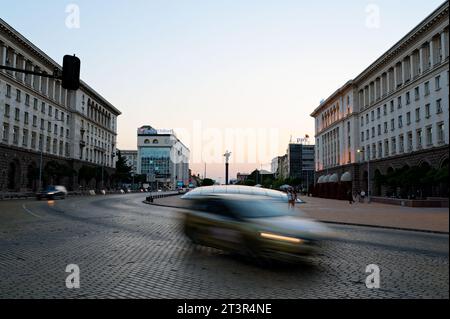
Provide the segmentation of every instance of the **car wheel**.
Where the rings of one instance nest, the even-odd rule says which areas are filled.
[[[249,262],[254,263],[259,266],[262,267],[268,267],[272,266],[272,260],[271,260],[265,256],[263,252],[258,245],[258,244],[253,241],[246,240],[245,243],[243,251],[245,256]]]
[[[194,229],[186,223],[184,229],[185,235],[190,239],[192,243],[196,244],[200,244],[200,242],[198,238],[198,236]]]

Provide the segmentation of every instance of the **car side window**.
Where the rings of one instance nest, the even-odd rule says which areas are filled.
[[[223,200],[219,199],[207,199],[203,200],[198,200],[193,202],[190,209],[194,209],[199,211],[206,212],[212,214],[230,218],[235,218],[230,209]]]

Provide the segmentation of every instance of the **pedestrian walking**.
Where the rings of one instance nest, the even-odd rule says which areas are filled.
[[[365,200],[365,198],[366,194],[364,190],[362,190],[360,194],[361,202],[364,202]]]
[[[353,195],[351,190],[348,190],[347,195],[349,202],[349,203],[351,206],[354,202]]]
[[[288,189],[287,192],[288,201],[288,205],[289,209],[294,208],[294,194],[292,189]]]

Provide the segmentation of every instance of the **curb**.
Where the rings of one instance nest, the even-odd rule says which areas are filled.
[[[331,224],[347,226],[351,226],[364,227],[382,229],[397,230],[402,231],[417,232],[435,234],[445,235],[449,235],[450,233],[442,231],[424,230],[408,228],[405,228],[389,226],[361,224],[354,223],[338,222],[321,220],[315,219],[318,221],[327,224]],[[184,207],[175,206],[167,205],[152,203],[145,201],[142,202],[149,205],[171,208],[180,209],[188,209]]]

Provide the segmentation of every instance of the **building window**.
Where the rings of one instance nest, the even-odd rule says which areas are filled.
[[[381,115],[381,109],[379,108],[377,108],[377,119],[380,119]]]
[[[421,149],[423,144],[422,141],[422,130],[420,129],[419,128],[416,132],[416,145],[417,149]]]
[[[384,156],[387,157],[389,156],[389,141],[387,140],[385,140],[384,145]]]
[[[27,94],[25,96],[25,105],[28,106],[30,105],[30,96],[31,95]]]
[[[48,115],[51,116],[52,116],[52,107],[50,104],[48,107]]]
[[[419,87],[417,87],[414,89],[415,99],[416,101],[420,99],[420,91]]]
[[[402,106],[402,98],[400,95],[398,98],[398,108],[399,110]]]
[[[382,135],[381,134],[381,126],[382,125],[378,124],[377,129],[378,136]]]
[[[38,110],[38,99],[34,98],[33,103],[33,108],[34,110]]]
[[[32,123],[33,127],[36,127],[37,125],[37,116],[35,115],[33,115],[33,122]]]
[[[441,89],[440,78],[440,76],[437,76],[435,79],[435,87],[436,91]]]
[[[14,126],[13,129],[13,144],[18,145],[19,133],[19,128],[16,126]]]
[[[361,120],[361,127],[365,126],[364,125],[364,118],[362,115]]]
[[[47,124],[47,129],[50,134],[51,132],[51,124],[50,120]]]
[[[420,120],[420,108],[416,108],[415,113],[416,118],[416,122],[419,122]]]
[[[436,112],[437,114],[441,114],[443,112],[441,103],[441,99],[440,99],[436,101]]]
[[[375,119],[375,115],[373,109],[371,112],[371,121],[373,122]]]
[[[41,113],[45,114],[45,104],[43,101],[41,104]]]
[[[368,128],[366,131],[366,140],[369,140],[370,137],[369,130]]]
[[[20,121],[20,110],[19,108],[15,108],[15,121]]]
[[[406,118],[407,125],[410,125],[411,123],[411,114],[412,113],[408,112],[407,111]]]
[[[443,144],[445,141],[445,126],[443,122],[439,123],[438,122],[437,127],[438,143]]]
[[[16,100],[17,102],[21,102],[21,91],[18,89],[16,89]]]
[[[404,137],[405,136],[401,135],[399,137],[399,153],[403,153],[404,151]]]
[[[391,131],[394,131],[395,129],[395,119],[391,119]]]
[[[387,106],[386,103],[383,107],[383,115],[387,115]]]
[[[425,82],[424,86],[425,90],[425,96],[428,96],[430,93],[429,81]]]
[[[401,114],[398,118],[398,127],[401,128],[403,127],[402,117]]]
[[[426,128],[426,138],[427,146],[432,146],[433,143],[432,142],[433,138],[432,140],[432,127],[430,126]]]
[[[375,127],[372,127],[371,132],[372,130],[372,138],[376,137],[375,136]]]
[[[9,118],[10,114],[10,106],[9,104],[5,104],[4,115],[4,117]]]
[[[386,122],[384,122],[384,133],[387,133],[388,131],[388,123]]]
[[[413,134],[412,132],[408,132],[407,139],[408,137],[408,152],[411,152],[413,148]]]
[[[390,104],[390,112],[393,113],[394,111],[394,101],[391,101]]]
[[[391,154],[394,155],[395,155],[397,151],[396,148],[396,139],[394,136],[391,140]]]
[[[23,146],[27,146],[28,144],[28,134],[29,134],[27,129],[23,129],[23,137],[22,142]]]
[[[365,141],[364,140],[364,131],[362,131],[361,134],[361,142]]]
[[[409,105],[410,103],[410,92],[407,92],[406,95],[406,105]]]
[[[9,124],[5,123],[3,125],[3,129],[2,138],[4,142],[8,142],[9,140]]]
[[[430,118],[430,104],[426,104],[425,107],[425,116],[427,119]]]
[[[6,91],[5,96],[9,98],[11,98],[11,87],[8,83],[6,86]]]
[[[24,124],[28,125],[29,123],[29,114],[30,113],[26,112],[24,114]]]
[[[34,149],[36,148],[36,133],[34,132],[32,132],[31,137],[31,148]]]

